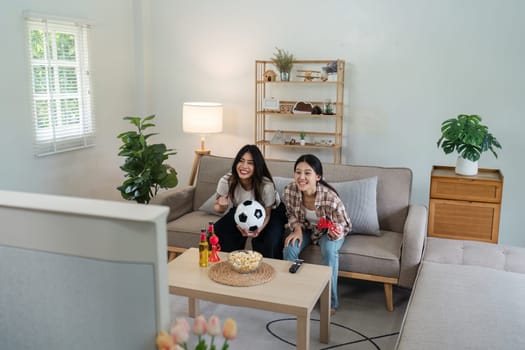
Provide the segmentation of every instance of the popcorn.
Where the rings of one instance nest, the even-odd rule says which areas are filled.
[[[256,270],[259,266],[262,260],[262,255],[258,252],[247,250],[240,250],[238,251],[230,252],[228,260],[234,270],[241,273],[247,273]]]

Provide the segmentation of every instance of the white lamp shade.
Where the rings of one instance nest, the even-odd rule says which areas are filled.
[[[221,103],[203,102],[187,102],[183,104],[183,131],[189,133],[197,133],[202,134],[222,132],[223,124],[223,106]]]

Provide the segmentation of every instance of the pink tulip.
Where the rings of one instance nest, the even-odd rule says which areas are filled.
[[[173,344],[173,340],[171,336],[166,332],[165,331],[161,331],[158,335],[156,340],[157,348],[159,350],[170,350]]]
[[[208,323],[208,327],[207,331],[209,335],[213,336],[217,336],[220,335],[221,330],[221,326],[220,321],[218,317],[214,315],[213,315],[209,318]]]
[[[200,336],[205,334],[207,329],[206,319],[201,315],[200,315],[195,318],[193,326],[193,333]]]
[[[175,323],[171,330],[171,334],[174,342],[177,344],[183,344],[187,342],[189,338],[189,330],[190,328],[188,323],[186,319],[180,318],[175,321]]]
[[[233,319],[229,318],[227,318],[224,323],[223,333],[223,337],[228,340],[234,340],[237,334],[237,327],[236,323]]]
[[[190,326],[187,320],[188,319],[182,318],[177,318],[175,322],[175,323],[181,325],[188,333],[190,330]]]

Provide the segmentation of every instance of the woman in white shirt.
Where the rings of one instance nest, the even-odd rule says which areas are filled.
[[[220,219],[214,225],[215,233],[219,238],[222,251],[228,252],[245,248],[247,237],[252,237],[252,245],[254,250],[260,252],[264,257],[275,258],[282,258],[284,227],[286,220],[284,205],[281,201],[277,192],[271,175],[262,154],[256,145],[245,145],[239,151],[234,160],[231,171],[220,179],[217,188],[217,200],[213,208],[219,213],[224,213],[231,204],[232,208]],[[263,225],[251,232],[240,227],[235,223],[234,214],[237,206],[247,200],[254,200],[260,203],[265,208],[266,216]]]

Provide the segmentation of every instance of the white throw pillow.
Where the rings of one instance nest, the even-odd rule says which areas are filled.
[[[348,215],[352,224],[352,233],[356,233],[374,235],[380,235],[380,230],[377,212],[377,176],[365,179],[350,181],[329,183],[337,191],[345,206]]]

